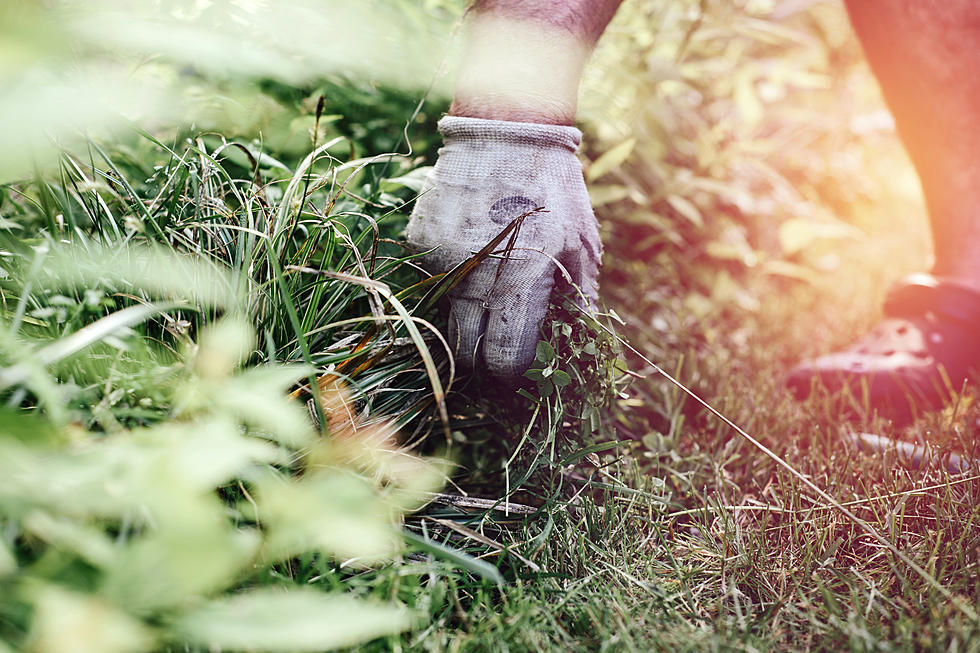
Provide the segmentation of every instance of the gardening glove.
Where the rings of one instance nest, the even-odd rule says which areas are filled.
[[[484,369],[497,378],[513,381],[525,372],[533,361],[541,324],[557,279],[566,279],[558,270],[557,262],[567,271],[570,281],[581,289],[586,306],[596,299],[601,246],[597,227],[576,153],[582,133],[573,127],[447,116],[438,122],[445,144],[414,208],[406,233],[409,244],[426,253],[421,262],[432,273],[446,272],[482,249],[516,217],[528,214],[521,224],[512,250],[504,252],[510,236],[494,251],[501,252],[484,260],[450,291],[449,337],[462,367]]]

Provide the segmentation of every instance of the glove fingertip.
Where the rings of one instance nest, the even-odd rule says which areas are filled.
[[[576,303],[585,310],[590,311],[594,308],[599,299],[598,288],[598,276],[601,262],[589,254],[582,252],[573,252],[561,258],[570,279],[560,273],[558,282],[560,287],[571,290]]]
[[[506,352],[490,347],[484,348],[483,360],[488,372],[492,377],[509,384],[515,384],[530,367],[534,360],[537,339],[535,339],[531,347],[526,347],[510,352]]]
[[[456,363],[461,369],[468,371],[474,369],[486,329],[486,318],[485,309],[476,301],[470,299],[452,298],[448,328],[449,343],[454,352]]]
[[[512,384],[522,377],[534,361],[537,344],[540,339],[540,325],[546,315],[552,289],[550,273],[530,289],[526,301],[520,304],[511,304],[491,313],[487,326],[486,337],[482,353],[484,363],[491,375]]]

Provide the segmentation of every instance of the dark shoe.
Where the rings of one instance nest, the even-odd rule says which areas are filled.
[[[806,398],[815,386],[821,385],[833,392],[849,391],[857,399],[867,398],[869,406],[881,415],[900,422],[907,421],[924,411],[940,407],[949,399],[951,391],[958,391],[980,365],[980,293],[955,282],[918,273],[904,279],[893,287],[886,300],[883,321],[866,336],[846,349],[800,364],[791,371],[786,384],[798,399]]]

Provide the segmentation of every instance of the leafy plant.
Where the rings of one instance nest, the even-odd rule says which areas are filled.
[[[772,284],[819,283],[841,266],[840,251],[872,241],[875,226],[866,207],[891,202],[890,194],[905,193],[909,173],[894,136],[893,127],[849,27],[846,14],[837,3],[747,1],[726,4],[687,0],[673,3],[645,2],[625,3],[604,38],[584,79],[581,116],[590,128],[587,174],[596,211],[607,226],[609,243],[622,257],[673,271],[686,282],[673,290],[688,310],[702,318],[727,310],[755,311],[764,292],[749,277],[768,279]],[[881,261],[883,271],[895,262]]]
[[[383,236],[404,224],[403,205],[417,190],[409,161],[391,154],[344,162],[333,153],[349,151],[342,139],[322,144],[294,170],[246,144],[200,138],[169,146],[147,134],[110,147],[91,141],[88,160],[65,152],[59,175],[3,187],[5,332],[0,388],[9,408],[0,435],[6,484],[0,495],[6,557],[0,638],[21,649],[65,650],[67,638],[78,651],[142,650],[191,645],[210,649],[317,650],[346,646],[411,627],[425,617],[389,599],[344,593],[346,572],[389,559],[409,545],[498,581],[495,568],[422,536],[401,533],[398,520],[444,481],[444,467],[415,457],[404,448],[398,430],[408,424],[424,433],[438,424],[448,364],[438,332],[411,308],[433,306],[428,284],[418,285],[411,254]],[[324,565],[337,580],[324,591],[295,588],[292,569]]]
[[[68,378],[49,377],[42,364],[63,363],[97,343],[107,344],[129,329],[120,318],[132,309],[117,310],[1,370],[12,402],[25,395],[8,389],[21,386],[44,400],[45,412],[4,411],[0,431],[0,517],[4,524],[2,638],[12,645],[36,651],[134,651],[181,644],[207,648],[316,651],[347,645],[410,627],[416,617],[398,606],[303,590],[251,588],[262,571],[307,551],[356,561],[361,565],[389,557],[398,549],[398,515],[416,505],[420,489],[432,489],[442,476],[436,467],[396,451],[390,439],[373,437],[373,432],[391,433],[390,427],[362,423],[359,436],[339,443],[316,433],[302,404],[288,400],[283,391],[310,370],[280,363],[235,371],[253,349],[252,328],[232,304],[225,304],[227,314],[181,344],[182,354],[159,355],[152,404],[161,415],[157,425],[127,427],[92,410],[97,429],[86,429],[54,407],[76,389]],[[134,258],[153,261],[150,269],[105,269],[105,252],[73,250],[49,257],[46,274],[24,282],[38,291],[86,281],[86,276],[101,268],[104,281],[122,273],[130,284],[178,297],[234,298],[234,278],[209,265],[129,247]],[[90,369],[87,381],[106,384],[103,410],[112,412],[113,394],[128,390],[126,375],[97,377]],[[172,309],[172,303],[147,306],[128,326]],[[348,405],[337,398],[326,404],[341,436],[340,424],[354,418],[332,414]],[[116,341],[115,359],[126,358],[130,346]],[[378,474],[383,488],[362,473]],[[138,406],[150,397],[133,397]],[[188,287],[188,274],[198,281]]]

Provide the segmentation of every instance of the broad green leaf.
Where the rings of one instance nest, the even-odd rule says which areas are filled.
[[[185,509],[178,502],[186,497],[186,491],[205,493],[243,473],[256,464],[284,462],[283,451],[267,442],[242,436],[234,422],[213,418],[199,423],[172,423],[152,429],[116,434],[88,447],[56,453],[34,449],[12,442],[0,442],[0,501],[8,502],[8,510],[18,506],[22,509],[40,508],[55,514],[73,517],[119,517],[132,513],[134,517],[157,518],[165,511]]]
[[[157,522],[148,526],[145,534],[135,539],[117,555],[115,563],[105,571],[101,594],[113,602],[137,613],[176,607],[227,587],[251,567],[250,563],[258,549],[260,538],[254,531],[234,530],[227,523],[226,510],[217,497],[194,495],[168,487],[172,495],[168,513],[159,517]]]
[[[50,585],[44,585],[31,590],[34,613],[28,640],[28,649],[36,653],[139,653],[154,648],[154,636],[148,628],[120,610],[96,597],[75,593]]]
[[[385,179],[382,183],[382,187],[386,190],[390,190],[400,187],[404,187],[416,193],[421,193],[425,182],[433,168],[425,165],[414,169],[402,176]]]
[[[80,521],[58,518],[42,511],[32,511],[24,520],[24,529],[36,537],[59,549],[74,552],[95,566],[106,567],[112,565],[118,549],[102,531],[82,524]]]
[[[555,359],[556,354],[551,344],[546,341],[542,340],[536,344],[536,356],[537,360],[543,363],[548,363]]]
[[[682,216],[694,225],[698,227],[703,227],[704,221],[701,212],[696,205],[686,198],[675,194],[671,194],[666,197],[668,204]]]
[[[812,245],[819,240],[826,239],[859,239],[864,233],[852,225],[838,221],[819,221],[800,218],[793,218],[780,223],[778,232],[780,245],[784,253],[788,255],[801,251]]]
[[[533,381],[540,381],[544,379],[541,369],[535,368],[530,368],[525,372],[524,377],[529,379]]]
[[[118,248],[54,246],[47,255],[40,281],[55,289],[80,288],[101,288],[134,292],[142,291],[152,297],[181,298],[200,305],[231,309],[244,305],[237,283],[228,270],[215,263],[156,247],[144,247],[131,244]]]
[[[631,137],[612,147],[595,160],[588,168],[586,174],[586,179],[590,182],[597,180],[606,174],[616,169],[626,161],[632,153],[637,141],[636,138]]]
[[[308,445],[315,436],[313,425],[302,403],[288,400],[283,390],[310,373],[308,368],[296,365],[284,366],[280,365],[253,368],[236,376],[216,388],[211,400],[215,410],[221,411],[254,427],[272,439],[288,446],[297,447]]]
[[[0,389],[29,381],[37,366],[50,365],[78,353],[96,343],[104,341],[120,331],[145,321],[155,315],[180,306],[179,304],[138,304],[115,312],[47,345],[34,353],[31,361],[21,363],[0,370]]]
[[[13,573],[17,570],[17,562],[12,552],[5,542],[0,538],[0,578],[2,578]]]
[[[415,615],[403,607],[360,600],[348,595],[318,592],[312,589],[261,589],[210,602],[179,617],[174,624],[176,629],[187,644],[215,651],[259,651],[271,653],[317,652],[354,646],[382,636],[396,634],[412,627],[416,620]]]
[[[222,25],[223,19],[232,20],[231,12],[211,12],[212,20],[202,17],[191,19],[179,19],[165,10],[158,10],[153,3],[140,3],[127,6],[119,3],[94,2],[90,10],[80,14],[72,22],[72,26],[83,40],[98,41],[121,52],[160,56],[172,61],[188,63],[202,69],[221,74],[236,73],[268,76],[295,82],[304,78],[300,62],[268,46],[270,41],[248,40],[247,47],[243,47],[241,31],[230,29],[232,25]],[[246,11],[239,16],[248,16]],[[288,4],[282,8],[288,11]]]
[[[53,446],[62,444],[67,440],[63,433],[42,416],[35,413],[20,412],[4,406],[0,408],[0,441],[9,439],[36,446]],[[0,371],[1,376],[4,371]]]
[[[65,31],[56,21],[52,21],[47,6],[34,3],[16,2],[4,2],[0,7],[0,41],[3,45],[0,49],[0,75],[5,78],[16,74],[31,66],[35,66],[38,61],[66,55],[67,41]]]
[[[254,466],[265,464],[287,464],[288,452],[264,440],[245,436],[236,423],[224,416],[215,416],[188,424],[169,423],[144,432],[133,432],[132,437],[141,440],[136,446],[148,458],[147,463],[155,474],[172,477],[171,484],[179,479],[180,483],[196,491],[206,492],[242,476]]]
[[[379,0],[295,0],[285,3],[263,2],[179,3],[53,0],[36,9],[29,3],[5,2],[0,7],[0,124],[18,126],[0,133],[0,181],[15,179],[39,164],[54,163],[58,147],[79,142],[83,134],[123,129],[129,121],[208,124],[231,86],[260,78],[295,83],[341,74],[379,81],[403,88],[426,88],[449,48],[451,20],[430,20],[422,26],[408,24],[399,8]],[[441,75],[433,92],[446,94],[448,85]],[[232,83],[210,82],[208,74]],[[230,104],[217,113],[234,113]],[[193,75],[182,72],[191,66]]]
[[[572,380],[569,374],[561,370],[555,370],[551,378],[552,383],[559,387],[564,387],[570,384]]]
[[[392,508],[384,503],[365,478],[333,468],[309,474],[300,479],[268,478],[258,484],[256,495],[259,518],[267,528],[266,555],[271,559],[278,560],[306,552],[322,551],[342,558],[354,559],[365,564],[382,560],[395,551],[398,543]]]
[[[64,453],[53,455],[45,451],[34,450],[15,443],[3,442],[0,446],[0,476],[5,480],[0,486],[0,500],[10,514],[26,513],[35,508],[46,509],[54,513],[80,517],[91,516],[117,517],[140,502],[141,496],[136,495],[132,477],[141,473],[144,468],[142,459],[102,457],[103,447],[93,457],[91,453],[68,454]]]
[[[0,159],[0,182],[9,181],[31,170],[35,164],[47,165],[57,159],[56,141],[66,145],[79,142],[83,130],[105,131],[124,127],[123,115],[130,116],[153,113],[168,115],[174,114],[171,97],[150,81],[113,66],[104,65],[88,69],[76,67],[70,72],[31,67],[14,79],[0,79],[0,92],[5,100],[0,104],[0,124],[18,126],[0,130],[0,150],[5,153]]]
[[[255,342],[254,331],[245,319],[239,316],[222,319],[203,330],[199,338],[194,363],[196,372],[207,378],[221,379],[230,375],[251,352]]]

